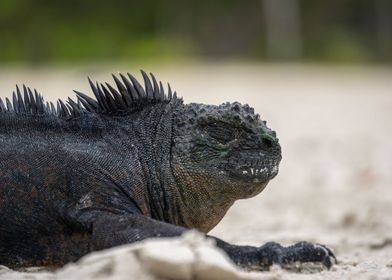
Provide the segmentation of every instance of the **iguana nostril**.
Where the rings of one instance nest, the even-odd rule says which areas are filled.
[[[269,139],[264,139],[262,140],[264,144],[268,147],[272,147],[273,146],[273,142]]]
[[[260,136],[259,136],[263,144],[264,144],[269,147],[271,147],[278,142],[278,139],[272,135],[268,133],[261,133]]]

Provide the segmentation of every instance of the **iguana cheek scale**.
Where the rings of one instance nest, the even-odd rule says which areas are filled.
[[[256,196],[277,174],[281,156],[281,149],[275,132],[270,130],[250,106],[227,102],[220,105],[186,104],[169,87],[166,94],[163,84],[142,71],[144,87],[131,74],[113,76],[115,84],[89,82],[95,98],[76,91],[77,100],[58,101],[56,105],[46,102],[38,92],[25,86],[21,91],[18,86],[11,99],[0,100],[0,264],[12,267],[51,265],[63,265],[93,251],[155,237],[178,236],[189,229],[196,229],[207,234],[222,218],[236,200]],[[250,269],[267,269],[271,264],[288,265],[294,262],[320,262],[329,268],[335,260],[332,252],[325,246],[304,242],[285,247],[273,242],[259,247],[233,245],[211,236],[237,265]]]

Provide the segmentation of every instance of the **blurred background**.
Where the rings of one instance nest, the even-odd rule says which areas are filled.
[[[90,76],[93,80],[108,81],[111,73],[126,72],[138,73],[140,68],[153,72],[161,81],[169,81],[186,102],[197,102],[217,104],[227,101],[238,101],[252,105],[278,134],[284,152],[279,174],[261,195],[251,199],[237,202],[212,233],[231,242],[257,245],[272,240],[288,244],[302,240],[324,243],[334,248],[340,262],[327,279],[376,279],[381,272],[387,280],[392,274],[392,18],[392,0],[333,0],[323,1],[301,0],[177,0],[109,1],[0,0],[0,97],[10,96],[16,84],[25,83],[38,89],[48,101],[73,95],[73,88],[91,94],[85,77]]]
[[[157,61],[195,58],[200,59],[239,59],[257,61],[282,61],[286,60],[334,62],[392,63],[392,2],[388,0],[335,0],[323,1],[301,0],[248,0],[244,1],[226,0],[162,0],[128,1],[124,0],[110,1],[84,0],[55,1],[45,0],[0,0],[0,62],[43,63],[61,62],[65,63],[78,62],[153,60]]]

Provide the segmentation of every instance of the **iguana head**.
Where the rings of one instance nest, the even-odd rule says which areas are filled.
[[[220,106],[196,104],[192,103],[184,106],[182,110],[176,114],[174,122],[174,138],[172,150],[173,159],[188,176],[190,180],[195,180],[201,184],[203,179],[219,184],[218,188],[228,192],[237,199],[249,197],[257,194],[262,191],[269,181],[277,175],[281,156],[281,149],[275,132],[268,128],[265,121],[260,120],[259,115],[254,113],[254,108],[235,102],[233,103],[225,103]]]

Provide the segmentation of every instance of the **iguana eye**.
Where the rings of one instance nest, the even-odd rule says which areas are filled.
[[[215,123],[213,123],[206,126],[205,129],[206,131],[211,137],[220,142],[225,143],[229,142],[235,138],[236,133],[235,128],[229,126],[225,123],[219,122]]]

